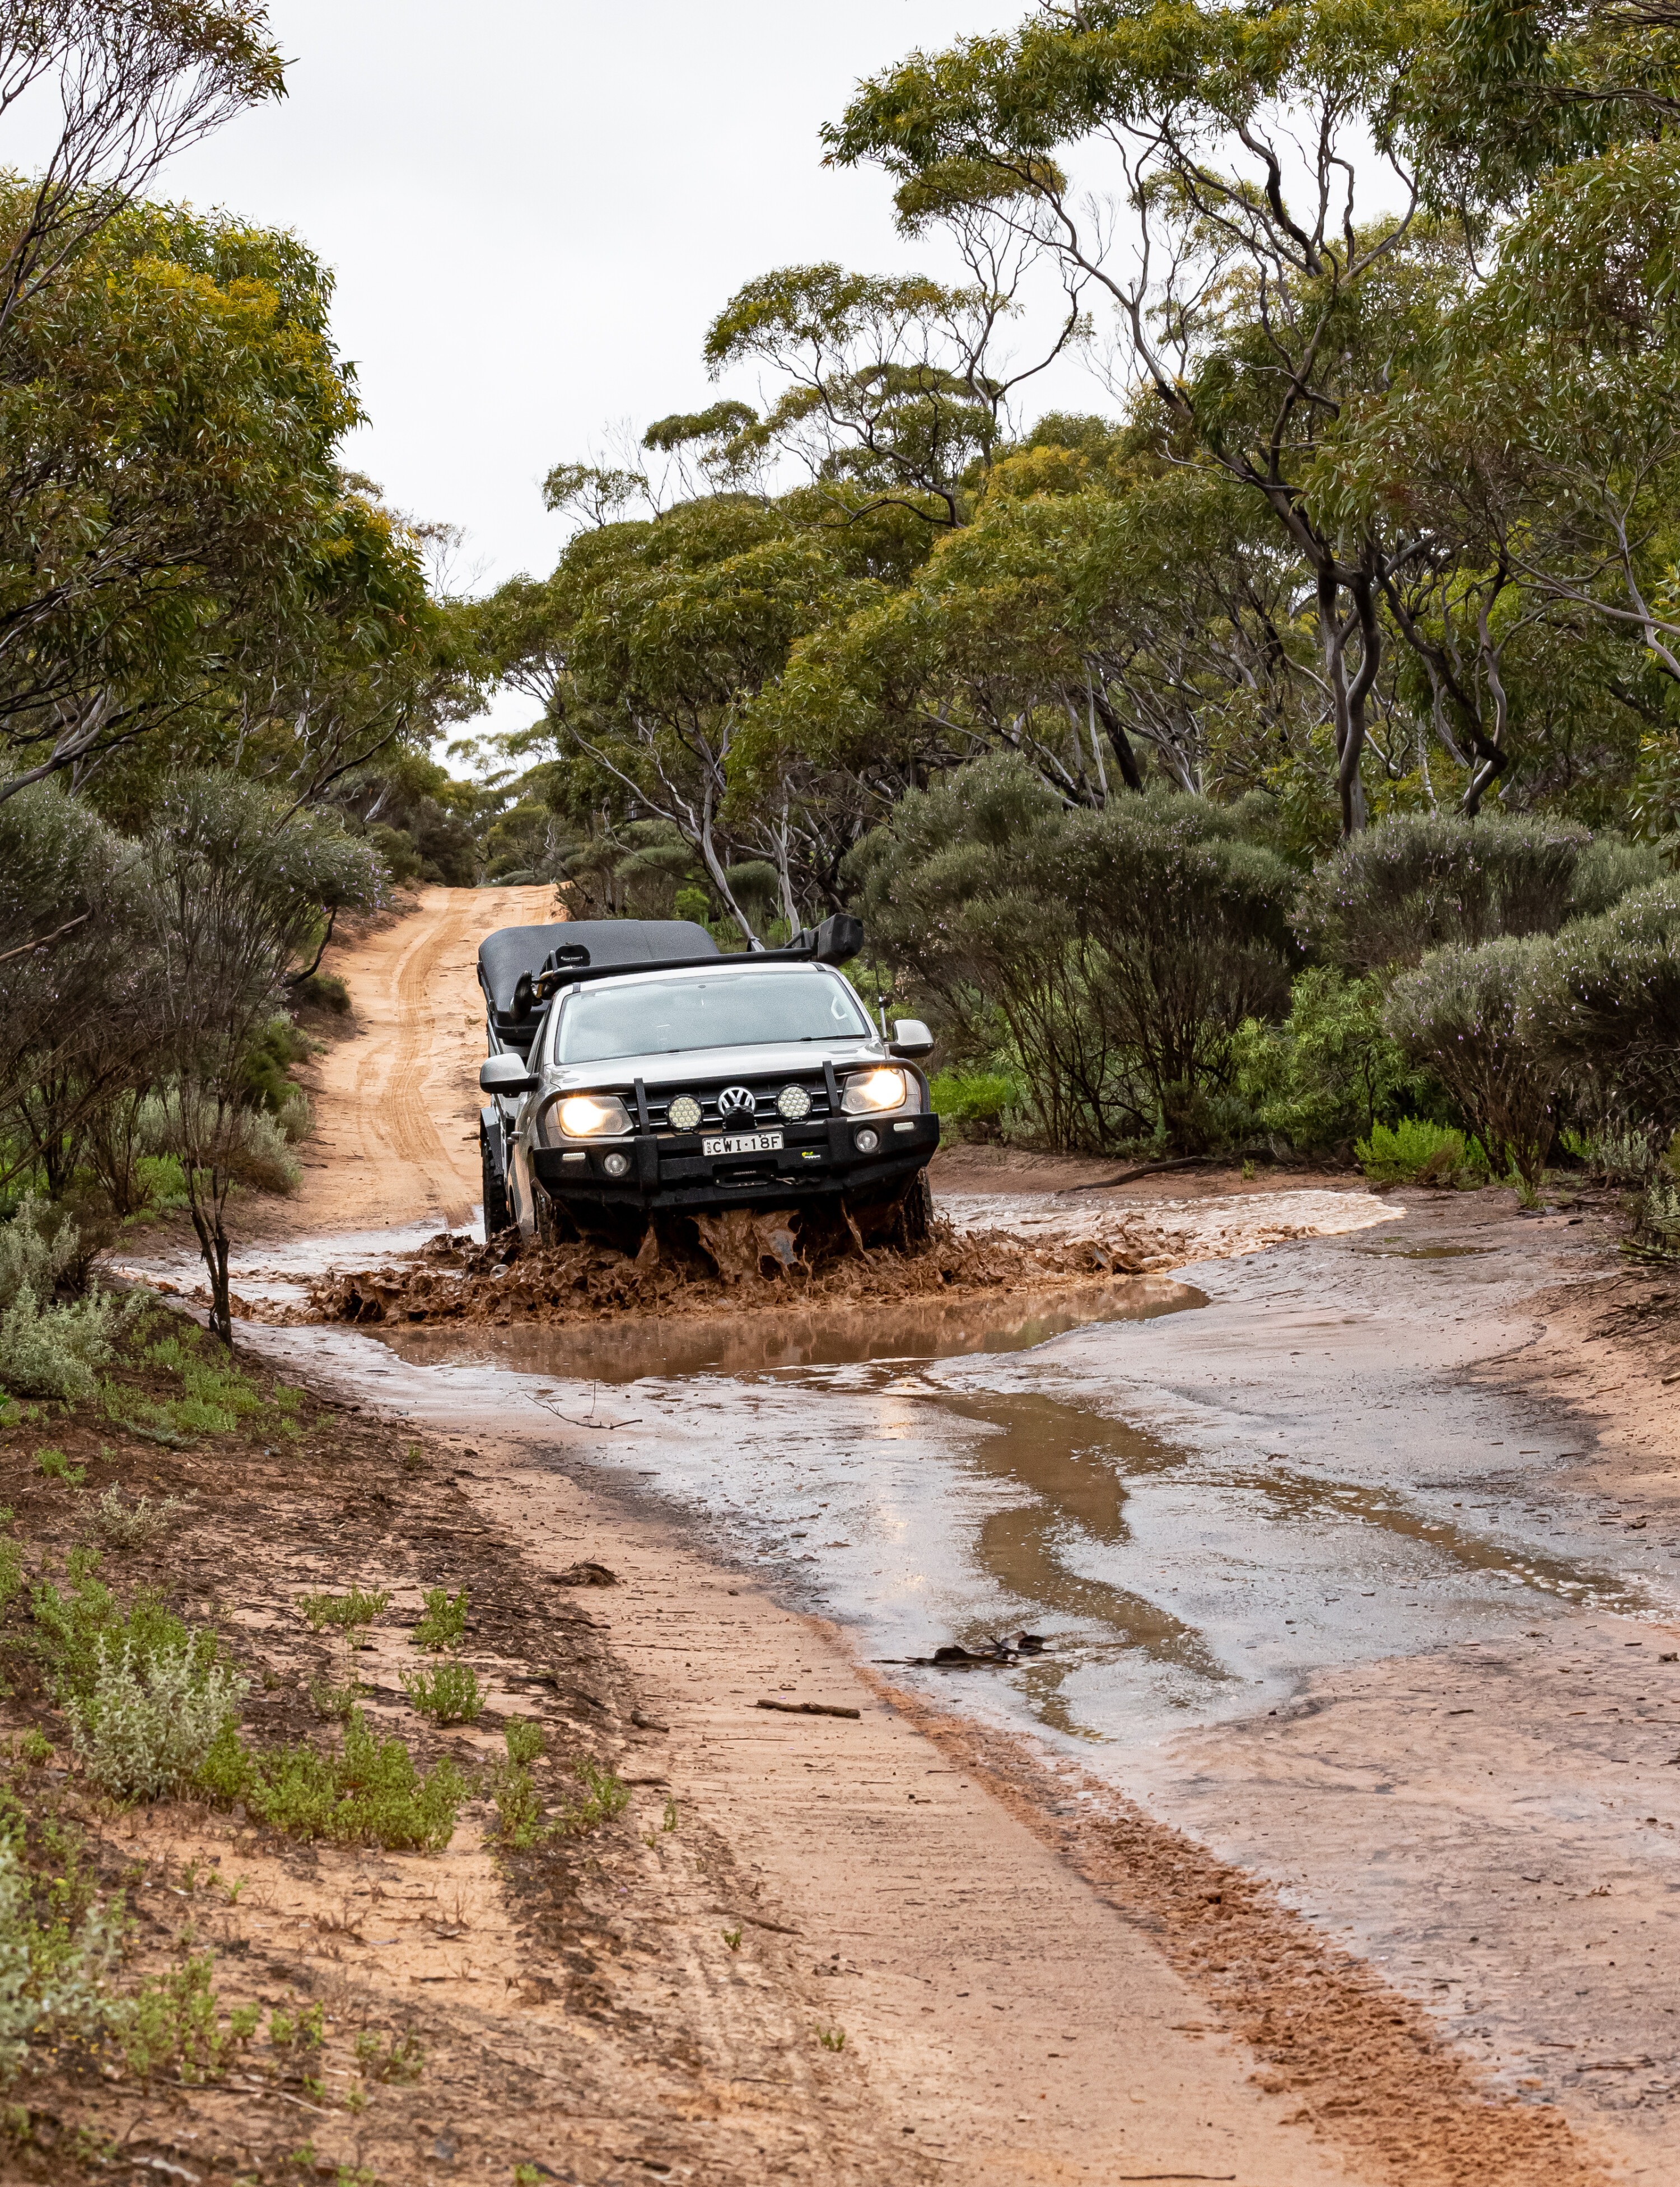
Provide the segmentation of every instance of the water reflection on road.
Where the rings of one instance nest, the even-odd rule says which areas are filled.
[[[1475,1509],[1476,1475],[1403,1481],[1298,1464],[1281,1452],[1210,1448],[1115,1416],[1112,1392],[975,1388],[989,1354],[1031,1380],[1030,1351],[1069,1330],[1098,1330],[1120,1351],[1143,1335],[1138,1324],[1200,1307],[1204,1294],[1164,1278],[1140,1278],[1050,1298],[919,1302],[887,1310],[551,1328],[393,1330],[384,1341],[456,1408],[475,1399],[528,1414],[532,1397],[570,1423],[602,1428],[591,1462],[632,1482],[739,1560],[773,1570],[813,1604],[858,1628],[862,1653],[890,1662],[1031,1628],[1049,1637],[1048,1653],[1005,1668],[897,1675],[962,1687],[966,1704],[1086,1741],[1138,1743],[1207,1718],[1250,1713],[1320,1667],[1504,1633],[1568,1605],[1634,1613],[1654,1606],[1646,1578],[1610,1566],[1586,1510]],[[940,1379],[940,1361],[966,1362],[959,1389]]]

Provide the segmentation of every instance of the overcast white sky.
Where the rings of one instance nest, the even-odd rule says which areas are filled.
[[[240,119],[166,170],[159,193],[295,229],[337,272],[334,328],[344,354],[357,361],[371,423],[348,455],[408,512],[464,526],[480,584],[552,566],[566,526],[542,509],[539,481],[557,459],[588,457],[604,427],[624,419],[635,424],[714,399],[699,357],[705,325],[741,282],[776,265],[831,258],[870,271],[939,261],[896,235],[884,177],[824,170],[816,132],[841,111],[854,82],[912,49],[1018,20],[1027,0],[852,0],[843,9],[771,0],[480,1],[469,9],[440,0],[271,0],[271,21],[290,63],[289,97],[276,108]],[[1040,395],[1098,408],[1096,385],[1081,378]]]

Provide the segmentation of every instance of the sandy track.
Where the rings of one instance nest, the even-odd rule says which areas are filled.
[[[374,1229],[430,1219],[454,1228],[469,1225],[480,1195],[475,1072],[483,1051],[482,1009],[475,975],[476,950],[484,936],[502,925],[540,922],[555,916],[552,889],[536,886],[492,890],[426,889],[414,911],[328,955],[323,969],[346,980],[351,992],[355,1032],[332,1045],[306,1077],[318,1123],[304,1151],[304,1186],[264,1227],[279,1237]]]

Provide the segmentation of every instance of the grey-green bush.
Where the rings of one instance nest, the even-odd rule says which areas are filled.
[[[95,1903],[68,1929],[61,1917],[37,1915],[26,1869],[14,1840],[0,1837],[0,2079],[10,2080],[23,2064],[31,2035],[50,2033],[89,2037],[100,2030],[110,2005],[104,1982],[119,1950],[123,1925],[121,1903]]]
[[[138,1661],[132,1635],[104,1634],[97,1643],[98,1665],[90,1695],[66,1701],[75,1748],[91,1779],[107,1794],[121,1800],[156,1798],[186,1786],[202,1766],[219,1734],[234,1718],[250,1684],[242,1676],[205,1656],[189,1634],[182,1644],[158,1649]]]
[[[1605,914],[1566,927],[1554,942],[1550,980],[1540,1006],[1545,1036],[1565,1064],[1596,1084],[1601,1104],[1650,1121],[1666,1133],[1680,1125],[1680,880],[1668,879],[1625,897]]]
[[[1285,1001],[1295,956],[1284,914],[1295,884],[1293,871],[1269,851],[1239,838],[1232,815],[1205,800],[1165,792],[1112,802],[1102,812],[1065,808],[1020,762],[1007,756],[980,761],[907,798],[855,856],[868,927],[885,953],[913,971],[958,1021],[1001,1014],[1039,1128],[1055,1146],[1099,1145],[1165,1129],[1182,1144],[1204,1144],[1233,1073],[1231,1040],[1245,1018],[1273,1014]]]
[[[1507,937],[1475,948],[1455,947],[1435,951],[1416,970],[1395,980],[1385,1013],[1385,1026],[1413,1061],[1432,1071],[1451,1093],[1499,1176],[1516,1171],[1531,1188],[1538,1186],[1556,1126],[1553,1103],[1564,1067],[1538,1022],[1537,1005],[1548,990],[1553,944],[1545,937]]]
[[[1593,841],[1584,827],[1557,820],[1489,811],[1472,820],[1441,812],[1396,815],[1343,844],[1318,868],[1295,907],[1295,928],[1318,954],[1358,972],[1419,964],[1430,951],[1452,945],[1474,946],[1498,938],[1555,932],[1567,919],[1599,912],[1629,889],[1655,879],[1663,868],[1655,846]]]

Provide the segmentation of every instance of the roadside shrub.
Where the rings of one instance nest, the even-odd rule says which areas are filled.
[[[1666,1260],[1680,1259],[1680,1183],[1665,1164],[1653,1173],[1642,1196],[1638,1228],[1638,1237],[1646,1250]]]
[[[65,1706],[72,1697],[85,1701],[92,1695],[99,1673],[104,1644],[130,1645],[134,1667],[143,1669],[156,1656],[189,1649],[206,1671],[218,1658],[215,1635],[206,1632],[194,1636],[154,1590],[141,1591],[124,1614],[110,1588],[98,1576],[100,1552],[79,1547],[67,1559],[69,1587],[63,1592],[51,1581],[38,1582],[31,1594],[32,1634],[56,1698]]]
[[[9,1221],[0,1224],[0,1307],[10,1306],[25,1288],[37,1299],[50,1301],[61,1279],[72,1269],[77,1258],[78,1233],[73,1221],[49,1224],[44,1205],[32,1195],[25,1196]]]
[[[351,1008],[351,994],[344,980],[338,975],[316,972],[295,983],[293,992],[298,1007],[323,1009],[338,1015],[347,1015]]]
[[[230,1724],[225,1726],[198,1775],[199,1790],[224,1805],[240,1801],[258,1820],[302,1839],[380,1845],[389,1850],[441,1851],[449,1841],[470,1785],[458,1767],[447,1757],[423,1775],[401,1738],[379,1739],[357,1708],[346,1718],[341,1750],[334,1755],[306,1745],[256,1751],[246,1746]]]
[[[121,1302],[100,1292],[62,1304],[42,1299],[25,1283],[0,1315],[0,1384],[14,1395],[74,1403],[92,1399],[99,1390],[97,1369],[112,1358],[123,1317]]]
[[[1362,974],[1396,965],[1415,966],[1430,952],[1451,946],[1475,947],[1498,938],[1554,933],[1570,918],[1599,910],[1627,888],[1654,879],[1661,864],[1653,848],[1610,841],[1598,846],[1578,824],[1493,810],[1470,819],[1437,812],[1394,815],[1344,843],[1319,866],[1301,895],[1295,914],[1296,930],[1316,953]]]
[[[965,1072],[953,1071],[940,1074],[930,1082],[932,1110],[939,1116],[942,1129],[956,1138],[992,1141],[1002,1137],[1004,1112],[1019,1100],[1020,1089],[1010,1077],[997,1072]]]
[[[155,1503],[141,1493],[132,1504],[125,1503],[120,1487],[114,1482],[93,1505],[89,1516],[94,1527],[110,1544],[125,1549],[139,1548],[181,1523],[193,1510],[190,1499],[168,1496]]]
[[[235,1718],[250,1682],[229,1668],[205,1657],[188,1635],[177,1647],[155,1649],[138,1663],[132,1635],[106,1634],[96,1643],[97,1667],[89,1695],[66,1701],[75,1750],[93,1781],[111,1797],[123,1801],[156,1798],[183,1790],[196,1775],[218,1735]]]
[[[1496,1176],[1517,1172],[1531,1191],[1539,1187],[1554,1129],[1553,1102],[1562,1070],[1548,1043],[1536,1038],[1536,999],[1544,992],[1552,945],[1548,940],[1507,938],[1477,948],[1453,947],[1437,951],[1394,983],[1385,1013],[1385,1025],[1414,1062],[1430,1067],[1447,1088],[1487,1154]]]
[[[469,1591],[464,1588],[452,1596],[442,1587],[425,1590],[423,1613],[410,1635],[411,1644],[432,1652],[444,1652],[458,1646],[464,1636],[469,1599]]]
[[[163,2071],[190,2086],[224,2072],[230,2043],[239,2041],[242,2030],[237,2011],[225,2032],[218,2022],[219,1998],[213,1986],[214,1958],[206,1954],[189,1956],[180,1968],[147,1980],[132,1997],[112,2002],[108,2016],[110,2029],[121,2051],[126,2069],[145,2083]]]
[[[401,1684],[410,1702],[419,1712],[433,1718],[440,1726],[476,1721],[485,1701],[472,1668],[456,1662],[445,1662],[431,1669],[402,1673]]]
[[[1680,880],[1669,879],[1626,897],[1605,914],[1565,928],[1554,944],[1551,980],[1540,1003],[1544,1036],[1559,1059],[1597,1086],[1601,1099],[1658,1124],[1665,1134],[1680,1125]]]
[[[1393,1129],[1380,1123],[1374,1124],[1368,1138],[1356,1143],[1355,1154],[1365,1175],[1375,1182],[1446,1183],[1467,1165],[1468,1151],[1464,1134],[1456,1129],[1413,1117],[1402,1117]]]
[[[1331,1148],[1371,1132],[1374,1127],[1426,1101],[1432,1089],[1427,1077],[1414,1069],[1383,1025],[1384,990],[1374,977],[1349,978],[1332,966],[1313,966],[1302,972],[1292,985],[1289,1015],[1279,1027],[1250,1018],[1233,1042],[1238,1086],[1264,1127],[1302,1149]]]
[[[1018,760],[1006,756],[980,761],[901,801],[891,818],[861,845],[851,862],[872,935],[938,999],[943,1015],[966,1028],[1001,1016],[1025,1082],[1024,1109],[1043,1137],[1058,1148],[1105,1145],[1164,1130],[1179,1144],[1195,1148],[1215,1126],[1211,1098],[1230,1093],[1232,1038],[1245,1018],[1272,1015],[1284,1003],[1295,953],[1283,914],[1296,876],[1274,853],[1240,839],[1232,814],[1205,800],[1161,793],[1112,802],[1101,812],[1065,809]]]
[[[617,1817],[629,1806],[630,1791],[617,1776],[586,1757],[576,1764],[575,1774],[586,1791],[586,1799],[564,1812],[558,1827],[570,1835],[582,1835]]]
[[[318,1631],[330,1626],[348,1631],[368,1626],[388,1607],[391,1599],[389,1590],[366,1591],[354,1586],[343,1596],[321,1593],[301,1595],[296,1600],[296,1606],[312,1628]]]
[[[30,2037],[51,2034],[89,2038],[99,2032],[109,2008],[105,1983],[119,1949],[125,1923],[120,1898],[101,1906],[96,1901],[70,1916],[62,1901],[37,1910],[32,1880],[16,1837],[0,1835],[0,2078],[12,2079],[24,2063]]]

